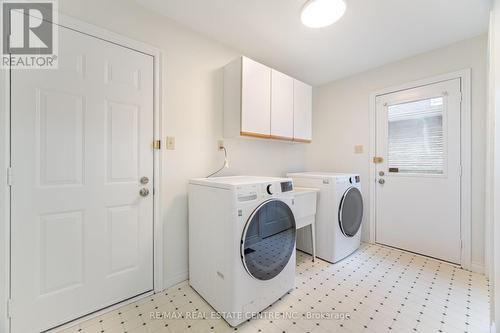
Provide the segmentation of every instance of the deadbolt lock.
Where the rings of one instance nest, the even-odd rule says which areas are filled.
[[[144,185],[148,184],[149,182],[149,178],[145,176],[144,176],[140,178],[140,183]]]

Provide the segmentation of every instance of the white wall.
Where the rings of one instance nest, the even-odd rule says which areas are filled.
[[[364,191],[365,203],[369,202],[368,182],[370,161],[369,150],[370,143],[369,110],[369,98],[371,93],[388,87],[467,68],[472,68],[472,216],[472,260],[474,265],[482,267],[484,263],[484,231],[485,153],[486,83],[487,36],[481,36],[457,43],[446,47],[327,84],[314,89],[314,99],[313,126],[314,140],[308,151],[308,168],[323,171],[356,172],[361,174],[364,181]],[[363,235],[366,240],[369,236],[368,218],[369,214],[367,206]],[[364,145],[364,154],[354,154],[354,147],[357,143]]]
[[[489,104],[488,117],[488,160],[489,166],[487,176],[493,180],[489,185],[487,189],[487,223],[489,224],[487,229],[490,242],[488,244],[491,252],[489,260],[490,264],[489,272],[491,284],[491,314],[492,328],[491,333],[500,333],[500,291],[500,248],[500,143],[500,104],[500,63],[498,60],[500,56],[500,0],[494,0],[490,16],[489,45],[489,85],[488,89],[489,93],[488,100]]]
[[[176,151],[165,151],[166,167],[163,171],[165,176],[163,184],[164,202],[165,276],[166,285],[170,285],[187,277],[188,244],[187,239],[187,180],[194,177],[204,177],[219,167],[223,160],[222,153],[217,151],[217,139],[222,138],[222,67],[238,55],[237,51],[222,45],[184,28],[172,21],[147,10],[130,0],[61,0],[59,5],[62,12],[70,16],[134,39],[148,43],[161,49],[166,59],[163,90],[165,103],[162,111],[165,117],[166,135],[176,137]],[[255,174],[277,176],[283,175],[290,170],[294,171],[302,169],[304,165],[305,146],[255,140],[227,140],[231,168],[225,172],[229,174]]]

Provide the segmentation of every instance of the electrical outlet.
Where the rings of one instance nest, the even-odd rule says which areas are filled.
[[[167,137],[166,140],[166,149],[169,150],[175,150],[175,137]]]
[[[223,139],[219,139],[218,142],[218,149],[221,150],[225,147],[224,142],[224,140]]]
[[[364,151],[364,146],[360,144],[356,145],[355,145],[354,149],[354,153],[357,154],[362,154]]]

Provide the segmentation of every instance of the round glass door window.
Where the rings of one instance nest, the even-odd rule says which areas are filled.
[[[350,237],[355,236],[358,232],[361,226],[363,214],[363,203],[362,196],[360,190],[355,187],[350,187],[344,194],[341,201],[339,209],[339,222],[341,230],[345,236]]]
[[[289,261],[295,249],[296,233],[296,229],[294,216],[289,206],[281,200],[269,200],[257,207],[250,217],[245,227],[241,244],[241,255],[243,263],[248,273],[255,278],[261,280],[269,280],[277,276],[285,267]]]

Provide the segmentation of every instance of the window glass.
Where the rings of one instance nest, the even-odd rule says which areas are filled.
[[[439,97],[388,106],[388,164],[389,172],[408,173],[439,174],[444,174],[445,154],[444,147],[443,118],[444,102],[443,97]]]

